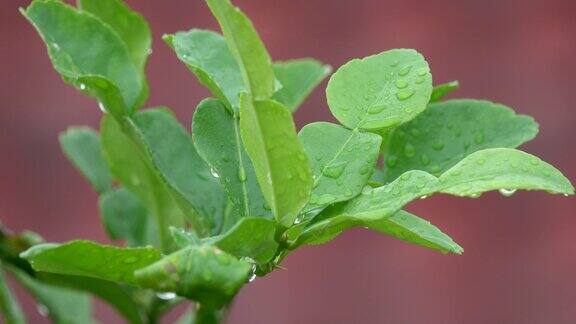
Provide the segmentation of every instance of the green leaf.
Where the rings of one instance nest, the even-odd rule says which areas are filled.
[[[139,197],[141,201],[153,217],[158,235],[158,239],[163,251],[170,250],[173,244],[169,232],[169,226],[183,226],[183,214],[163,180],[156,173],[151,162],[144,153],[123,131],[120,125],[110,116],[106,116],[102,119],[101,130],[101,139],[104,152],[110,169],[115,178],[125,187]]]
[[[193,121],[194,143],[198,152],[211,167],[226,190],[231,201],[241,217],[271,217],[271,211],[265,207],[265,201],[257,181],[254,168],[243,146],[240,136],[240,127],[237,119],[233,117],[222,103],[215,99],[206,99],[200,103],[195,112]]]
[[[305,126],[299,133],[299,137],[311,162],[314,175],[314,185],[307,210],[350,199],[359,194],[372,175],[378,156],[381,140],[380,136],[355,130],[350,130],[338,125],[324,122],[317,122]]]
[[[222,250],[237,257],[246,257],[251,259],[260,264],[264,264],[270,261],[275,255],[278,245],[275,239],[276,224],[272,220],[261,218],[242,218],[227,232],[218,236],[202,239],[200,239],[192,233],[180,228],[171,228],[172,235],[179,246],[183,248],[190,246],[198,246],[207,244],[216,246]]]
[[[282,89],[278,90],[273,96],[273,99],[281,103],[291,111],[296,111],[301,104],[318,85],[331,73],[332,69],[329,65],[325,65],[318,61],[313,59],[299,59],[283,62],[275,62],[273,66],[275,76],[282,85]]]
[[[112,28],[126,45],[133,62],[139,68],[143,71],[147,58],[151,51],[151,45],[152,41],[151,32],[147,22],[141,15],[134,11],[121,0],[77,0],[79,8],[96,16]]]
[[[81,276],[63,275],[44,272],[36,272],[36,278],[42,282],[87,292],[98,297],[115,309],[130,323],[139,324],[144,323],[141,317],[140,306],[136,305],[128,291],[116,283],[109,281]]]
[[[436,102],[441,100],[446,96],[451,93],[459,89],[459,82],[457,81],[452,81],[450,82],[438,85],[433,88],[430,100],[430,102]]]
[[[239,65],[245,83],[249,89],[253,98],[260,100],[269,99],[274,92],[275,86],[275,80],[270,57],[258,34],[254,28],[251,22],[242,11],[231,4],[229,0],[206,0],[207,4],[219,23],[229,48]]]
[[[326,91],[328,103],[333,115],[344,125],[350,128],[358,128],[372,130],[396,126],[412,119],[426,108],[432,91],[432,79],[427,62],[417,51],[406,49],[394,49],[361,59],[355,59],[342,66],[332,75]]]
[[[192,245],[201,245],[203,241],[199,238],[192,232],[187,231],[183,228],[171,227],[170,230],[172,236],[175,242],[179,247],[183,248]]]
[[[285,227],[291,226],[299,213],[308,200],[312,187],[312,172],[303,148],[298,139],[293,121],[290,113],[285,107],[274,101],[252,101],[248,95],[242,95],[241,100],[240,121],[241,137],[255,169],[258,182],[266,200],[278,222]]]
[[[16,298],[10,290],[4,275],[2,267],[0,270],[0,314],[6,324],[26,324],[26,319],[22,310]],[[3,264],[0,260],[0,266]]]
[[[438,176],[469,154],[483,149],[505,147],[514,148],[534,138],[538,131],[538,126],[530,116],[516,115],[512,109],[502,105],[486,101],[463,99],[431,104],[426,111],[411,121],[395,129],[389,137],[384,152],[387,166],[384,170],[386,180],[391,181],[406,171],[414,169],[422,170]]]
[[[213,246],[204,245],[202,246],[191,246],[173,253],[153,264],[136,272],[136,277],[140,285],[157,291],[174,292],[181,296],[187,297],[210,307],[218,308],[228,303],[231,299],[246,282],[251,271],[251,266],[248,262],[237,259]]]
[[[231,230],[224,234],[209,240],[210,244],[216,245],[220,249],[237,257],[248,257],[260,264],[268,263],[275,255],[278,245],[275,239],[275,235],[276,225],[274,221],[268,219],[258,218],[242,218]]]
[[[70,127],[68,130],[60,135],[60,144],[66,156],[88,180],[97,193],[104,193],[112,188],[112,177],[103,157],[102,150],[99,137],[97,133],[88,127]]]
[[[139,198],[125,188],[119,188],[108,192],[100,196],[99,206],[103,222],[109,237],[115,240],[125,240],[126,244],[133,247],[149,245],[156,245],[156,240],[154,232],[155,228],[151,222],[151,217]]]
[[[199,236],[205,236],[209,234],[217,234],[221,231],[226,200],[226,195],[218,180],[211,173],[209,167],[198,154],[193,144],[191,137],[173,115],[159,109],[142,111],[133,116],[126,126],[140,145],[146,152],[146,156],[167,184],[179,204],[187,216],[193,216],[191,220]]]
[[[85,293],[51,285],[40,282],[22,271],[14,268],[10,268],[11,272],[15,277],[30,293],[34,297],[38,303],[38,307],[45,308],[52,322],[58,324],[71,324],[75,323],[82,324],[95,322],[92,317],[92,310],[90,297]]]
[[[108,111],[117,116],[122,116],[129,113],[142,102],[142,97],[146,87],[142,75],[132,60],[126,46],[114,31],[109,26],[93,15],[77,10],[59,1],[52,0],[44,1],[36,0],[27,9],[22,11],[23,15],[31,22],[40,34],[47,45],[49,55],[55,68],[67,82],[72,84],[81,90],[98,99]]]
[[[386,220],[412,200],[430,195],[434,193],[445,193],[458,196],[479,197],[481,193],[493,190],[499,190],[506,196],[519,189],[528,190],[544,190],[549,192],[570,195],[574,193],[574,189],[570,182],[560,172],[550,165],[534,156],[514,149],[497,148],[479,151],[472,154],[447,171],[438,178],[423,171],[415,170],[408,171],[389,184],[372,190],[367,190],[355,198],[345,203],[341,203],[330,207],[317,217],[313,223],[303,231],[295,246],[305,243],[316,244],[327,242],[342,231],[348,228],[365,224],[365,222]]]
[[[470,155],[448,170],[441,176],[436,190],[440,192],[460,196],[476,196],[481,193],[492,190],[503,190],[506,196],[506,189],[513,190],[544,190],[551,193],[569,195],[574,194],[574,189],[569,180],[564,177],[562,173],[549,164],[532,155],[515,149],[495,148],[475,152]]]
[[[134,271],[152,264],[160,259],[160,252],[152,247],[136,248],[121,248],[113,246],[102,245],[89,241],[78,240],[63,244],[45,244],[37,245],[22,253],[21,257],[29,261],[32,267],[37,271],[41,271],[60,274],[83,276],[124,283],[135,284]]]
[[[398,239],[424,247],[440,251],[444,253],[450,252],[456,254],[462,254],[464,250],[447,235],[429,222],[403,210],[400,210],[392,216],[386,219],[362,223],[366,228],[392,236]]]
[[[188,67],[196,76],[202,84],[209,88],[212,93],[219,99],[226,103],[228,107],[238,110],[239,104],[239,93],[248,91],[243,82],[242,73],[223,36],[213,31],[201,30],[194,29],[187,32],[179,32],[173,35],[168,35],[164,36],[164,40],[172,47],[181,61],[185,63]]]

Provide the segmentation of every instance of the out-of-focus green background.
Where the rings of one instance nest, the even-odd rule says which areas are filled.
[[[576,199],[523,191],[508,199],[493,193],[474,201],[437,196],[415,204],[410,210],[440,226],[465,247],[465,256],[445,256],[361,230],[351,230],[326,246],[304,248],[285,260],[286,269],[249,284],[240,294],[231,314],[230,323],[273,324],[312,323],[473,323],[576,323]],[[463,86],[456,96],[489,99],[510,105],[519,112],[534,116],[542,127],[538,139],[522,147],[559,167],[571,179],[576,181],[576,62],[576,2],[569,0],[463,0],[459,1],[379,0],[290,0],[260,1],[236,0],[256,25],[275,60],[311,56],[337,67],[352,58],[365,56],[392,48],[416,48],[428,58],[436,83],[458,79]],[[16,9],[29,1],[1,0],[0,5],[0,220],[14,230],[33,229],[52,242],[83,238],[107,242],[97,214],[96,195],[62,155],[56,136],[70,125],[89,125],[97,128],[101,115],[96,103],[63,84],[49,62],[43,43]],[[149,106],[166,105],[174,109],[180,119],[188,128],[195,105],[208,94],[160,39],[162,34],[195,27],[217,29],[216,23],[201,0],[129,0],[129,4],[149,20],[154,33],[154,52],[148,64],[151,92]],[[325,102],[324,83],[295,115],[299,127],[309,122],[332,119]],[[102,323],[122,323],[118,316],[100,303],[96,308]],[[24,300],[32,323],[47,322],[33,311],[29,298]]]

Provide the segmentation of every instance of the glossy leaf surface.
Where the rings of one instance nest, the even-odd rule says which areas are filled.
[[[283,62],[275,62],[273,66],[275,76],[283,87],[273,95],[273,99],[281,103],[291,111],[296,111],[300,105],[308,96],[330,73],[332,69],[329,65],[325,65],[318,61],[313,59],[299,59]]]
[[[127,47],[132,60],[137,67],[143,71],[148,56],[151,52],[151,46],[152,40],[150,28],[144,18],[130,8],[122,0],[78,0],[78,5],[82,10],[90,13],[96,16],[111,27],[121,39]]]
[[[242,77],[242,73],[223,36],[213,31],[193,29],[187,32],[179,32],[173,35],[168,35],[164,37],[165,41],[172,47],[180,60],[185,63],[188,67],[196,76],[202,84],[209,88],[216,97],[226,103],[228,107],[238,110],[239,104],[239,93],[248,91]]]
[[[203,246],[191,246],[170,254],[159,261],[147,267],[136,272],[136,277],[140,285],[160,291],[174,292],[180,295],[197,301],[209,307],[219,308],[227,303],[247,281],[252,266],[247,262],[239,260],[215,247],[205,245]]]
[[[266,203],[258,183],[252,163],[244,148],[241,138],[239,123],[219,100],[213,99],[206,99],[200,103],[195,112],[193,121],[194,143],[198,152],[211,167],[213,176],[217,176],[227,192],[230,200],[241,217],[272,217],[270,209],[265,207]]]
[[[248,17],[241,11],[232,5],[229,0],[206,0],[207,4],[219,23],[230,50],[236,59],[241,70],[244,81],[250,92],[253,98],[261,100],[270,98],[274,92],[275,86],[275,79],[270,56]]]
[[[155,109],[141,112],[135,115],[130,121],[128,126],[135,139],[145,151],[147,158],[165,181],[186,215],[191,219],[199,235],[203,236],[220,232],[226,199],[224,191],[217,178],[213,177],[208,166],[198,154],[193,144],[191,137],[179,123],[174,116],[163,110]]]
[[[328,104],[332,113],[343,125],[353,129],[357,128],[373,130],[400,125],[412,119],[426,108],[432,91],[432,79],[427,62],[417,51],[405,49],[394,49],[361,59],[355,59],[342,66],[332,75],[326,90]]]
[[[483,192],[495,190],[515,191],[519,189],[528,190],[542,190],[569,195],[574,193],[574,189],[570,183],[560,172],[550,165],[531,155],[514,149],[487,149],[472,154],[447,171],[438,178],[423,171],[415,170],[409,171],[387,185],[371,190],[365,191],[359,196],[345,203],[337,204],[320,214],[314,223],[304,230],[299,240],[300,244],[305,243],[317,244],[328,241],[345,229],[356,226],[365,222],[383,220],[391,216],[412,200],[435,193],[443,193],[476,198]]]
[[[59,1],[52,0],[46,1],[36,0],[23,13],[38,31],[47,45],[49,55],[56,70],[62,75],[65,80],[81,90],[97,98],[111,112],[118,117],[127,114],[140,104],[145,86],[141,73],[133,62],[125,44],[109,26],[94,16],[75,9]]]
[[[378,156],[381,140],[380,136],[355,130],[350,130],[341,126],[324,122],[317,122],[305,126],[299,133],[299,137],[310,160],[314,174],[314,186],[307,209],[311,209],[341,201],[348,200],[359,194],[372,175]]]
[[[156,228],[152,222],[152,218],[139,198],[125,188],[118,188],[104,194],[100,197],[99,206],[103,222],[109,237],[115,240],[124,240],[128,246],[135,247],[149,245],[157,245],[154,231]]]
[[[278,103],[273,101],[252,101],[250,97],[246,95],[241,97],[240,125],[242,140],[254,166],[257,178],[264,196],[274,215],[280,224],[286,227],[292,225],[298,214],[308,200],[312,185],[312,172],[303,148],[298,139],[292,117],[289,111]]]
[[[243,218],[228,232],[218,237],[213,238],[209,243],[217,246],[222,250],[237,257],[248,257],[261,264],[269,262],[274,256],[279,244],[275,240],[276,223],[272,220],[259,218]]]
[[[514,148],[534,138],[538,131],[538,126],[531,117],[515,114],[513,110],[505,106],[487,101],[460,99],[431,104],[426,111],[411,121],[395,129],[389,137],[384,153],[386,160],[386,166],[384,170],[386,180],[391,181],[406,171],[416,169],[425,171],[438,176],[468,155],[479,150],[491,148]]]
[[[110,116],[105,116],[102,121],[101,128],[101,139],[106,158],[110,169],[115,178],[126,188],[137,196],[153,217],[160,245],[165,250],[171,248],[172,243],[169,233],[169,227],[183,225],[184,216],[165,183],[156,173],[150,160],[141,148],[125,134],[120,125]]]
[[[60,274],[83,276],[130,284],[135,284],[134,271],[149,265],[160,259],[160,252],[152,247],[138,248],[120,248],[112,246],[101,245],[90,241],[73,241],[63,244],[43,244],[35,246],[20,255],[28,261],[36,271],[41,271]]]
[[[88,180],[97,193],[104,193],[112,188],[112,177],[104,159],[100,142],[99,135],[94,131],[87,127],[72,127],[60,135],[60,144],[66,156]]]
[[[456,254],[462,254],[464,250],[447,235],[431,223],[408,212],[401,210],[396,213],[387,219],[362,223],[366,228],[392,236],[398,239],[424,247],[440,251],[444,253],[449,252]]]

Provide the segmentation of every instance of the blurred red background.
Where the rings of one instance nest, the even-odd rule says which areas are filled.
[[[523,191],[508,199],[493,193],[476,200],[437,196],[411,205],[409,210],[429,219],[452,236],[467,250],[463,256],[445,256],[363,230],[348,231],[326,246],[302,248],[285,261],[286,268],[249,284],[240,294],[231,313],[231,323],[576,323],[576,199]],[[539,137],[522,148],[559,167],[571,179],[576,181],[576,148],[574,141],[576,90],[576,2],[568,0],[460,1],[306,0],[274,1],[236,0],[256,25],[275,60],[311,56],[337,67],[351,59],[398,47],[415,48],[428,58],[436,83],[459,79],[462,87],[456,96],[491,99],[514,107],[518,112],[534,116],[541,126]],[[63,84],[52,68],[43,44],[31,26],[18,14],[17,7],[27,5],[29,1],[1,0],[0,11],[0,220],[14,230],[30,229],[39,232],[49,241],[64,241],[82,237],[107,242],[97,211],[95,194],[62,155],[56,136],[70,125],[98,126],[100,114],[95,102]],[[128,3],[149,20],[154,34],[154,51],[147,68],[152,91],[148,106],[167,105],[175,110],[180,120],[188,127],[195,106],[207,93],[160,39],[161,35],[194,27],[216,29],[216,23],[201,0],[133,1]],[[295,115],[299,127],[315,120],[333,120],[325,103],[324,83]],[[103,323],[120,323],[118,316],[100,303],[96,308]],[[31,323],[47,322],[34,312],[30,300],[26,299]]]

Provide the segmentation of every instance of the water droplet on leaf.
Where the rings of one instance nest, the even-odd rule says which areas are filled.
[[[42,316],[45,317],[47,317],[49,315],[49,311],[47,307],[46,306],[42,304],[38,304],[36,308],[38,313]]]
[[[408,82],[402,79],[398,79],[395,83],[396,87],[399,89],[403,89],[407,87],[408,86]]]
[[[437,151],[439,151],[443,149],[445,145],[444,144],[444,143],[439,141],[435,141],[432,145],[432,148]]]
[[[386,165],[391,168],[393,168],[397,163],[397,157],[395,156],[391,156],[386,159]]]
[[[408,143],[407,143],[404,148],[404,153],[408,158],[413,157],[415,154],[416,153],[415,148],[412,144]]]
[[[255,264],[253,264],[251,270],[251,271],[248,278],[248,282],[253,282],[256,278],[256,272],[257,268]]]
[[[128,264],[133,264],[139,261],[140,259],[139,257],[135,256],[129,256],[122,260],[123,263]]]
[[[324,168],[322,172],[325,176],[330,178],[335,179],[342,175],[346,165],[345,163],[339,163],[337,164],[329,165]]]
[[[509,197],[513,195],[517,190],[515,189],[510,189],[502,188],[498,190],[500,194],[504,196],[505,197]]]
[[[413,96],[414,92],[412,89],[403,89],[398,91],[397,90],[396,95],[397,99],[403,101],[408,99]]]
[[[419,68],[416,73],[419,76],[425,76],[428,72],[428,68],[424,67],[420,68]]]
[[[427,165],[430,163],[430,159],[426,154],[422,154],[421,157],[421,163],[426,166]]]
[[[175,298],[176,298],[177,295],[173,292],[160,292],[155,295],[160,299],[165,300],[171,300]]]
[[[107,113],[107,111],[104,105],[102,104],[104,103],[98,102],[98,106],[99,108],[103,113]]]
[[[245,182],[247,178],[245,170],[243,167],[239,167],[238,175],[238,179],[242,182]]]
[[[368,113],[371,114],[377,114],[385,110],[387,106],[381,105],[377,106],[373,106],[369,108]]]
[[[480,133],[478,133],[477,135],[476,133],[474,140],[476,144],[482,144],[484,141],[484,135]]]
[[[398,73],[401,76],[406,76],[410,71],[412,67],[413,66],[407,65],[409,66],[405,66],[400,69]]]

